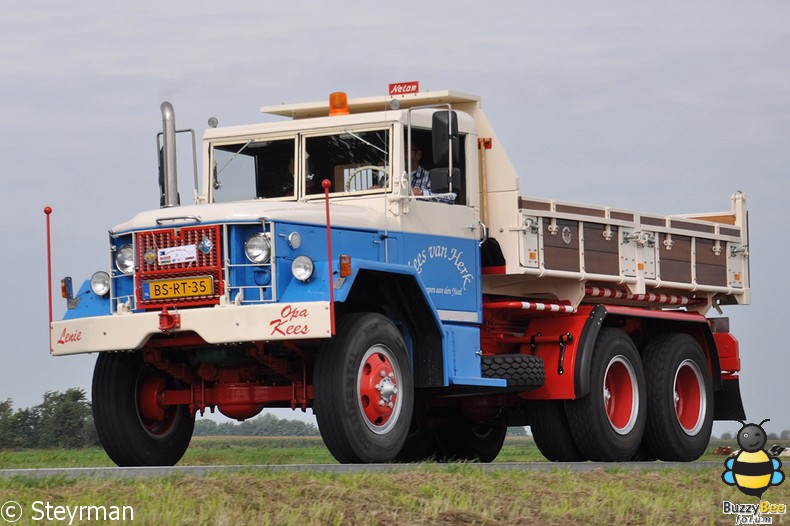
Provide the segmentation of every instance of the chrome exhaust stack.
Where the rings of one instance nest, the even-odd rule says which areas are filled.
[[[162,196],[160,203],[160,207],[165,208],[179,206],[180,202],[177,185],[176,148],[176,132],[174,110],[170,102],[165,101],[161,105],[161,109],[163,125],[163,145],[160,155],[160,185]]]

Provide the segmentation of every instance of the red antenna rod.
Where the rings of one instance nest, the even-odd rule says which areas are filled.
[[[332,266],[332,254],[331,231],[329,197],[329,190],[331,186],[331,181],[325,178],[322,182],[322,187],[324,188],[325,196],[326,224],[327,235],[328,269],[329,292],[330,300],[330,317],[331,333],[333,337],[336,333],[335,326],[334,284]]]
[[[49,310],[49,317],[50,331],[53,318],[53,307],[52,284],[52,269],[51,246],[51,232],[50,217],[53,209],[49,206],[47,206],[43,209],[46,216],[46,231],[47,253],[47,266],[48,278],[47,283]]]

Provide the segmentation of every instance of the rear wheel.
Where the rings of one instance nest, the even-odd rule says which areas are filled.
[[[534,442],[542,454],[550,461],[565,462],[579,462],[587,460],[576,445],[570,430],[563,400],[532,401],[529,407],[529,420]]]
[[[172,380],[156,369],[144,363],[142,353],[99,353],[94,371],[92,391],[92,404],[95,426],[101,443],[110,458],[119,466],[172,466],[181,459],[191,440],[195,419],[186,406],[174,406],[162,407],[157,403],[158,394],[164,390]]]
[[[650,374],[647,380],[648,420],[644,440],[659,459],[667,461],[694,461],[703,454],[709,442],[712,428],[713,410],[712,383],[706,357],[697,341],[688,334],[675,333],[657,337],[649,343],[644,352],[644,364]]]
[[[314,367],[314,409],[319,428],[325,443],[332,454],[340,463],[378,463],[392,461],[401,450],[409,432],[414,400],[411,367],[401,334],[390,320],[376,313],[351,314],[341,322],[337,333],[319,353]]]
[[[589,393],[583,398],[567,402],[566,407],[569,425],[576,445],[582,454],[591,460],[608,462],[631,460],[638,451],[644,432],[646,422],[645,375],[639,355],[631,338],[621,330],[602,327],[593,350]]]

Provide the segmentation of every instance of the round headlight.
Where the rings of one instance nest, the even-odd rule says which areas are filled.
[[[245,255],[252,263],[259,264],[268,263],[271,253],[271,244],[267,236],[264,233],[260,232],[249,237],[245,243]]]
[[[134,252],[131,244],[126,244],[117,250],[115,257],[115,267],[123,274],[131,274],[134,269]]]
[[[105,296],[109,292],[110,288],[110,277],[108,273],[103,271],[97,271],[92,275],[90,283],[91,289],[95,295],[100,296]]]
[[[312,276],[314,269],[313,261],[307,256],[302,255],[296,257],[293,261],[291,267],[292,275],[297,279],[301,281],[307,281]]]

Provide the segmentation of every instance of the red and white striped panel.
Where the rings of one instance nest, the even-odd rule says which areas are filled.
[[[515,301],[508,301],[506,302],[501,302],[487,303],[483,305],[483,309],[509,309],[516,310],[539,311],[562,313],[570,314],[576,311],[572,305],[552,303]]]
[[[634,301],[641,301],[671,305],[695,305],[705,303],[705,300],[666,294],[656,294],[652,293],[644,294],[631,294],[624,292],[611,289],[595,287],[586,287],[585,292],[587,296],[602,298],[618,299]]]

